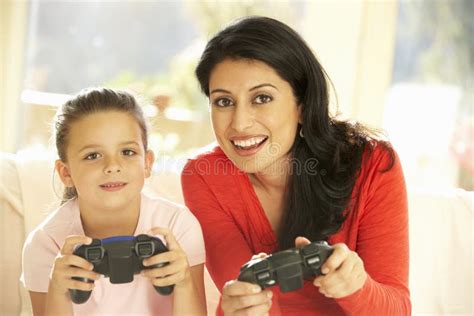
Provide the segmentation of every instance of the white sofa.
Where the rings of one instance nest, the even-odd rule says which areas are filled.
[[[473,315],[474,288],[473,237],[474,215],[473,217],[474,192],[469,192],[459,189],[448,189],[441,191],[409,189],[410,256],[410,288],[414,315]],[[1,281],[0,292],[0,315],[31,315],[28,295],[19,282],[21,267],[21,251],[25,237],[46,215],[49,210],[57,205],[58,197],[54,192],[60,195],[62,189],[57,178],[53,180],[53,157],[43,151],[26,151],[15,154],[0,154],[0,201],[2,250],[0,260]],[[146,190],[182,204],[182,198],[178,171],[156,171],[146,186]],[[218,292],[206,272],[206,291],[209,314],[213,314],[218,300]]]

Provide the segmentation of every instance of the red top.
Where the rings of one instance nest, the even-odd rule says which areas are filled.
[[[303,289],[284,294],[276,287],[271,288],[274,293],[271,314],[296,315],[409,315],[411,311],[408,284],[408,261],[409,257],[408,236],[407,194],[402,169],[397,155],[393,168],[386,172],[380,172],[388,166],[390,155],[382,146],[375,146],[369,157],[365,157],[356,186],[362,186],[357,207],[350,212],[341,229],[327,240],[330,244],[345,243],[351,250],[356,251],[363,261],[368,277],[363,288],[348,296],[340,299],[325,298],[312,283],[306,280]],[[188,161],[183,171],[181,178],[185,203],[198,219],[202,227],[206,249],[206,266],[218,289],[221,290],[226,282],[237,278],[241,266],[255,254],[262,252],[271,253],[276,249],[276,237],[246,173],[242,172],[228,159],[220,148],[217,147],[211,151]]]

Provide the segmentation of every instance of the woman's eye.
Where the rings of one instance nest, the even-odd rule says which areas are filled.
[[[231,106],[233,104],[231,100],[227,98],[221,98],[214,101],[214,104],[219,107],[224,107]]]
[[[98,153],[92,153],[88,154],[85,158],[85,160],[94,160],[100,158],[100,154]]]
[[[272,101],[272,97],[269,96],[264,94],[260,94],[262,95],[258,95],[255,99],[255,103],[258,104],[262,104],[267,103],[271,101]]]
[[[122,154],[125,156],[132,156],[136,154],[136,152],[132,150],[128,149],[124,150],[123,149]]]

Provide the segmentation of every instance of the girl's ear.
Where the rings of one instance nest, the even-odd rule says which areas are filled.
[[[153,165],[155,159],[154,152],[151,150],[147,150],[145,156],[145,177],[147,178],[151,176]]]
[[[74,187],[74,184],[70,173],[69,168],[62,160],[59,159],[55,161],[55,169],[58,173],[61,180],[65,186],[66,187]]]

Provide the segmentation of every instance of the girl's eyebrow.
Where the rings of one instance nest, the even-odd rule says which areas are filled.
[[[271,87],[279,91],[279,89],[274,85],[270,83],[262,83],[264,84],[260,84],[249,89],[249,91],[252,91],[262,87]],[[229,91],[224,89],[218,88],[217,89],[213,89],[210,93],[211,94],[219,92],[226,93],[232,93]]]
[[[101,145],[97,144],[89,144],[82,147],[82,148],[77,151],[80,152],[81,152],[87,149],[98,148],[102,147]],[[133,145],[140,146],[138,142],[134,141],[128,141],[118,144],[121,146]]]

